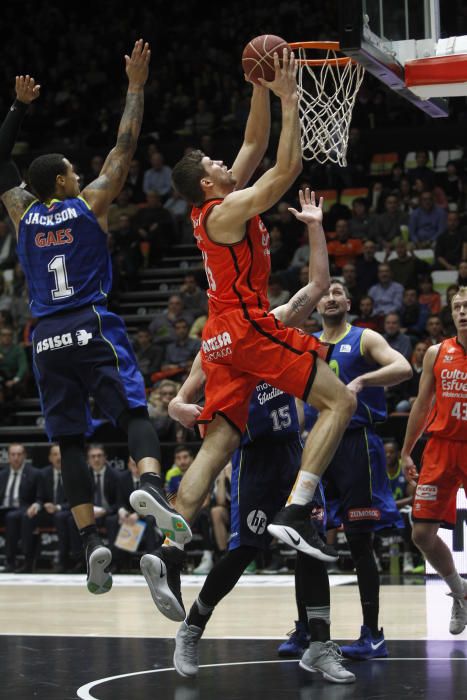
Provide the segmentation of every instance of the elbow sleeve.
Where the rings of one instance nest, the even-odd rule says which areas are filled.
[[[20,186],[22,182],[22,179],[19,171],[16,165],[13,161],[10,160],[6,161],[0,161],[0,196],[12,188]]]

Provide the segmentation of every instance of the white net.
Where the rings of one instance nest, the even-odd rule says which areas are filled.
[[[307,65],[306,49],[299,48],[298,86],[303,158],[308,161],[314,160],[320,163],[333,162],[341,166],[347,166],[346,156],[350,123],[357,93],[364,77],[364,67],[351,61],[341,62],[334,50],[327,50],[323,65]]]

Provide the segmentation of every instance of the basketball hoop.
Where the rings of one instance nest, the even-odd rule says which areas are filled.
[[[332,162],[343,167],[347,165],[346,156],[350,123],[357,93],[361,85],[365,70],[361,64],[354,62],[351,58],[338,56],[339,42],[326,42],[312,41],[289,43],[292,49],[298,50],[298,88],[303,158],[308,161],[314,160],[322,164]],[[323,58],[310,58],[310,51],[325,51]]]

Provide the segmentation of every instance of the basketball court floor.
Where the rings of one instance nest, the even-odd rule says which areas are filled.
[[[448,633],[451,600],[446,595],[446,585],[437,581],[425,583],[423,577],[407,577],[381,587],[381,618],[390,654],[388,659],[345,663],[357,675],[357,683],[350,685],[330,684],[319,675],[301,671],[296,660],[282,660],[277,657],[277,647],[296,617],[292,576],[244,576],[235,590],[218,607],[200,644],[200,671],[197,679],[182,679],[174,670],[172,661],[174,636],[178,626],[160,615],[153,603],[143,578],[138,576],[115,576],[113,590],[105,596],[92,596],[86,590],[83,576],[34,575],[20,576],[0,574],[0,612],[2,623],[0,639],[0,698],[51,700],[128,700],[144,698],[179,700],[300,699],[340,700],[353,698],[448,700],[465,697],[467,677],[467,631],[455,638]],[[356,577],[352,575],[332,576],[331,581],[332,635],[335,640],[350,640],[358,636],[361,622]],[[199,591],[204,577],[184,576],[183,583],[185,606],[189,607]]]

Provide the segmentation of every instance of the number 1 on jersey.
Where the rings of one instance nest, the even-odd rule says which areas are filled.
[[[66,298],[71,296],[74,294],[74,290],[73,286],[69,286],[67,272],[65,262],[65,255],[57,255],[48,263],[48,271],[54,274],[55,280],[55,289],[52,290],[52,297],[54,300]]]

